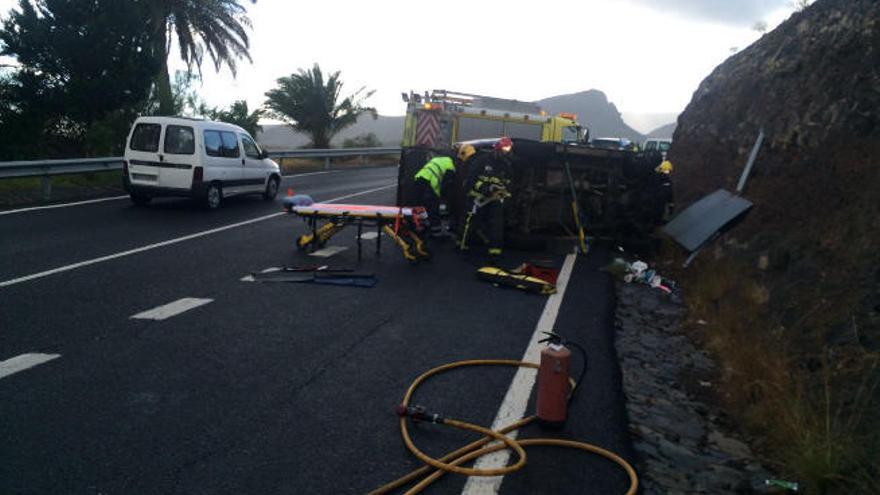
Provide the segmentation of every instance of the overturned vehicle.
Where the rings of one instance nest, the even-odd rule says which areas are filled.
[[[511,197],[504,202],[505,242],[508,246],[555,250],[577,244],[579,225],[593,241],[605,239],[624,244],[650,235],[663,221],[672,204],[672,190],[668,175],[654,171],[663,159],[660,153],[639,153],[626,150],[598,149],[583,143],[544,142],[514,138],[511,159]],[[457,144],[444,148],[421,146],[404,147],[401,153],[397,198],[398,205],[410,205],[418,201],[415,191],[414,175],[434,154],[456,155]],[[459,225],[466,210],[468,166],[469,161],[457,164],[457,175],[447,208],[455,224]],[[467,142],[475,146],[479,153],[490,153],[495,138]]]

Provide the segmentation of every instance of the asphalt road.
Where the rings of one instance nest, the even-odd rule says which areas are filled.
[[[217,212],[207,212],[184,200],[164,200],[142,209],[122,200],[0,215],[0,494],[284,494],[365,493],[421,465],[404,449],[393,410],[411,381],[423,371],[446,362],[474,358],[522,359],[548,298],[490,286],[473,276],[478,259],[460,257],[449,244],[433,246],[435,261],[410,267],[386,239],[380,258],[373,253],[374,240],[367,241],[363,262],[357,266],[353,229],[339,234],[330,244],[349,248],[330,258],[317,259],[296,251],[292,242],[305,228],[301,220],[279,213],[281,203],[233,197]],[[589,372],[564,431],[549,433],[531,425],[521,437],[554,436],[588,441],[632,458],[625,422],[619,371],[613,348],[613,284],[598,268],[607,256],[599,250],[577,258],[553,328],[589,349]],[[628,485],[621,471],[606,461],[575,451],[533,447],[524,470],[504,478],[499,493],[623,493]],[[424,384],[415,401],[447,416],[490,426],[511,383],[514,369],[474,368],[448,373]],[[396,168],[377,168],[288,178],[283,186],[324,201],[376,204],[393,204]],[[302,284],[270,284],[242,281],[248,274],[269,268],[317,262],[375,272],[380,282],[372,289]],[[475,438],[446,427],[422,424],[413,429],[414,441],[429,454],[440,455]],[[201,298],[203,304],[164,319],[132,319],[135,315],[185,298]],[[3,375],[3,363],[29,352],[61,356],[14,374]],[[425,493],[461,494],[466,479],[449,474]],[[564,257],[532,253],[507,253],[506,264],[538,257],[562,265]]]

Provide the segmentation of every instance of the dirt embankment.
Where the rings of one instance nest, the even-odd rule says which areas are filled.
[[[683,206],[716,189],[734,190],[750,149],[761,127],[767,136],[744,195],[756,205],[740,224],[712,245],[685,276],[686,296],[691,318],[709,321],[704,340],[722,359],[727,387],[724,398],[746,426],[766,436],[765,451],[817,494],[843,485],[842,492],[880,493],[878,466],[880,443],[876,426],[878,403],[868,400],[877,393],[878,352],[880,348],[880,3],[875,0],[819,0],[715,69],[702,83],[679,120],[669,157],[675,165],[676,202]]]

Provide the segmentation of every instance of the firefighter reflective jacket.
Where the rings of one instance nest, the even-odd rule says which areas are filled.
[[[437,156],[428,162],[415,174],[414,178],[424,180],[428,182],[435,194],[439,197],[441,194],[441,185],[447,173],[455,173],[455,167],[453,161],[450,157],[442,156]]]

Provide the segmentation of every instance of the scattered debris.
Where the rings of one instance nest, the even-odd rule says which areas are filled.
[[[675,287],[674,281],[661,277],[656,270],[650,269],[648,264],[640,260],[630,263],[621,258],[616,258],[613,262],[604,268],[604,270],[620,278],[627,283],[641,283],[660,290],[667,293],[671,293]]]
[[[771,479],[767,479],[764,483],[768,486],[777,487],[797,492],[799,489],[799,484],[795,482],[786,481],[782,480]]]

